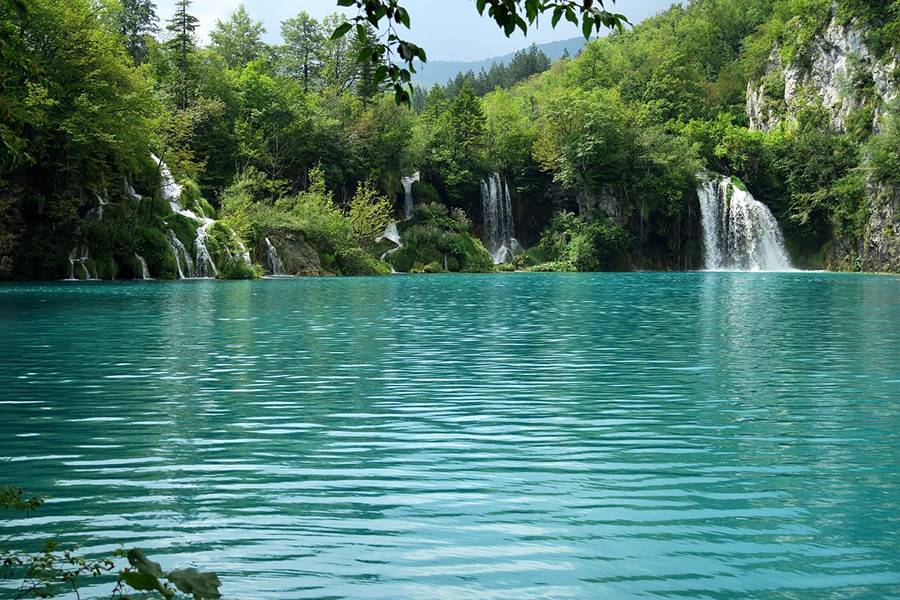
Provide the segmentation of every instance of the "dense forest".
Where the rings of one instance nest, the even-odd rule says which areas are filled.
[[[483,242],[493,219],[483,209],[485,195],[497,195],[512,208],[507,234],[522,245],[504,268],[547,270],[676,269],[702,267],[697,181],[705,172],[722,174],[766,204],[782,226],[795,266],[841,270],[899,271],[900,110],[897,101],[900,4],[892,0],[694,0],[584,46],[579,54],[552,63],[533,46],[509,63],[428,89],[414,88],[409,105],[398,105],[379,82],[365,36],[331,37],[343,20],[337,13],[320,23],[305,13],[280,23],[281,46],[264,44],[265,26],[241,7],[211,28],[209,45],[199,45],[190,0],[180,0],[175,15],[158,15],[152,0],[30,0],[0,5],[0,146],[0,278],[172,278],[189,275],[250,278],[275,269],[288,274],[374,274],[398,271],[488,271],[498,268]],[[408,187],[416,206],[405,207]]]

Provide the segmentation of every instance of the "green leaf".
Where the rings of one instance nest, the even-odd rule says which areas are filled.
[[[127,557],[128,561],[133,568],[137,569],[139,573],[144,573],[153,575],[157,577],[163,577],[164,573],[159,564],[147,558],[140,548],[133,548],[128,552]]]
[[[221,582],[215,573],[207,572],[198,572],[196,569],[190,568],[189,569],[173,571],[169,575],[169,579],[181,592],[193,594],[195,600],[203,600],[207,599],[214,600],[221,598],[218,588],[222,585]]]
[[[375,49],[370,46],[366,46],[361,49],[356,59],[357,63],[362,63],[370,59],[374,53]]]
[[[552,27],[555,28],[561,18],[563,14],[563,10],[561,7],[557,7],[554,11],[551,22]]]
[[[355,4],[355,0],[337,0],[337,5],[339,6],[343,6],[347,7],[352,6]]]
[[[364,42],[367,37],[366,28],[361,24],[357,24],[356,27],[357,38],[360,42]]]
[[[140,573],[132,571],[126,571],[121,573],[122,580],[133,589],[141,591],[157,591],[163,594],[165,598],[170,599],[174,596],[174,592],[164,587],[157,577],[150,573]]]
[[[352,27],[351,23],[347,22],[342,24],[336,28],[331,37],[331,40],[335,40],[339,39],[345,35]]]
[[[407,29],[410,28],[410,21],[409,16],[407,11],[401,7],[398,10],[397,14],[401,22]]]
[[[586,40],[589,39],[591,34],[593,30],[593,18],[586,14],[583,17],[582,31],[584,36]]]

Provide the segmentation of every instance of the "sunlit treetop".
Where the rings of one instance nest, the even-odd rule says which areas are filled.
[[[335,29],[331,39],[339,38],[354,30],[362,46],[357,58],[358,62],[370,61],[377,65],[374,75],[376,84],[386,83],[394,89],[397,104],[409,104],[411,74],[415,73],[414,60],[427,62],[426,51],[421,47],[404,39],[396,32],[399,25],[410,28],[410,15],[398,0],[337,0],[338,6],[349,7],[356,6],[359,14]],[[551,13],[551,23],[554,28],[562,18],[580,27],[586,39],[593,33],[608,28],[622,29],[628,22],[624,15],[606,11],[603,0],[476,0],[475,5],[480,14],[494,20],[508,38],[518,29],[525,33],[535,24],[540,14]],[[368,25],[378,28],[379,32],[374,32]]]

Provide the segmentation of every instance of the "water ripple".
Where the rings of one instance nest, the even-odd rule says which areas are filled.
[[[89,553],[110,552],[119,542],[144,548],[167,568],[194,566],[218,571],[229,597],[266,598],[823,598],[900,596],[900,432],[896,428],[900,390],[900,278],[824,274],[646,274],[451,276],[343,279],[276,279],[257,282],[99,282],[0,286],[1,407],[0,484],[12,483],[55,498],[27,520],[0,514],[0,532],[20,548],[51,536],[83,543]],[[110,587],[86,586],[82,597],[107,597]]]

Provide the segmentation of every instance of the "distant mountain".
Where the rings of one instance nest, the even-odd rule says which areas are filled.
[[[516,53],[510,53],[503,56],[489,58],[479,61],[468,62],[458,61],[430,61],[417,69],[417,73],[412,76],[412,84],[429,87],[437,83],[444,85],[448,80],[455,78],[458,73],[464,73],[471,70],[477,75],[481,68],[488,70],[494,62],[502,62],[508,65]],[[581,49],[585,41],[583,37],[576,37],[570,39],[542,44],[538,44],[538,48],[554,61],[562,57],[567,49],[570,56],[574,57]]]

